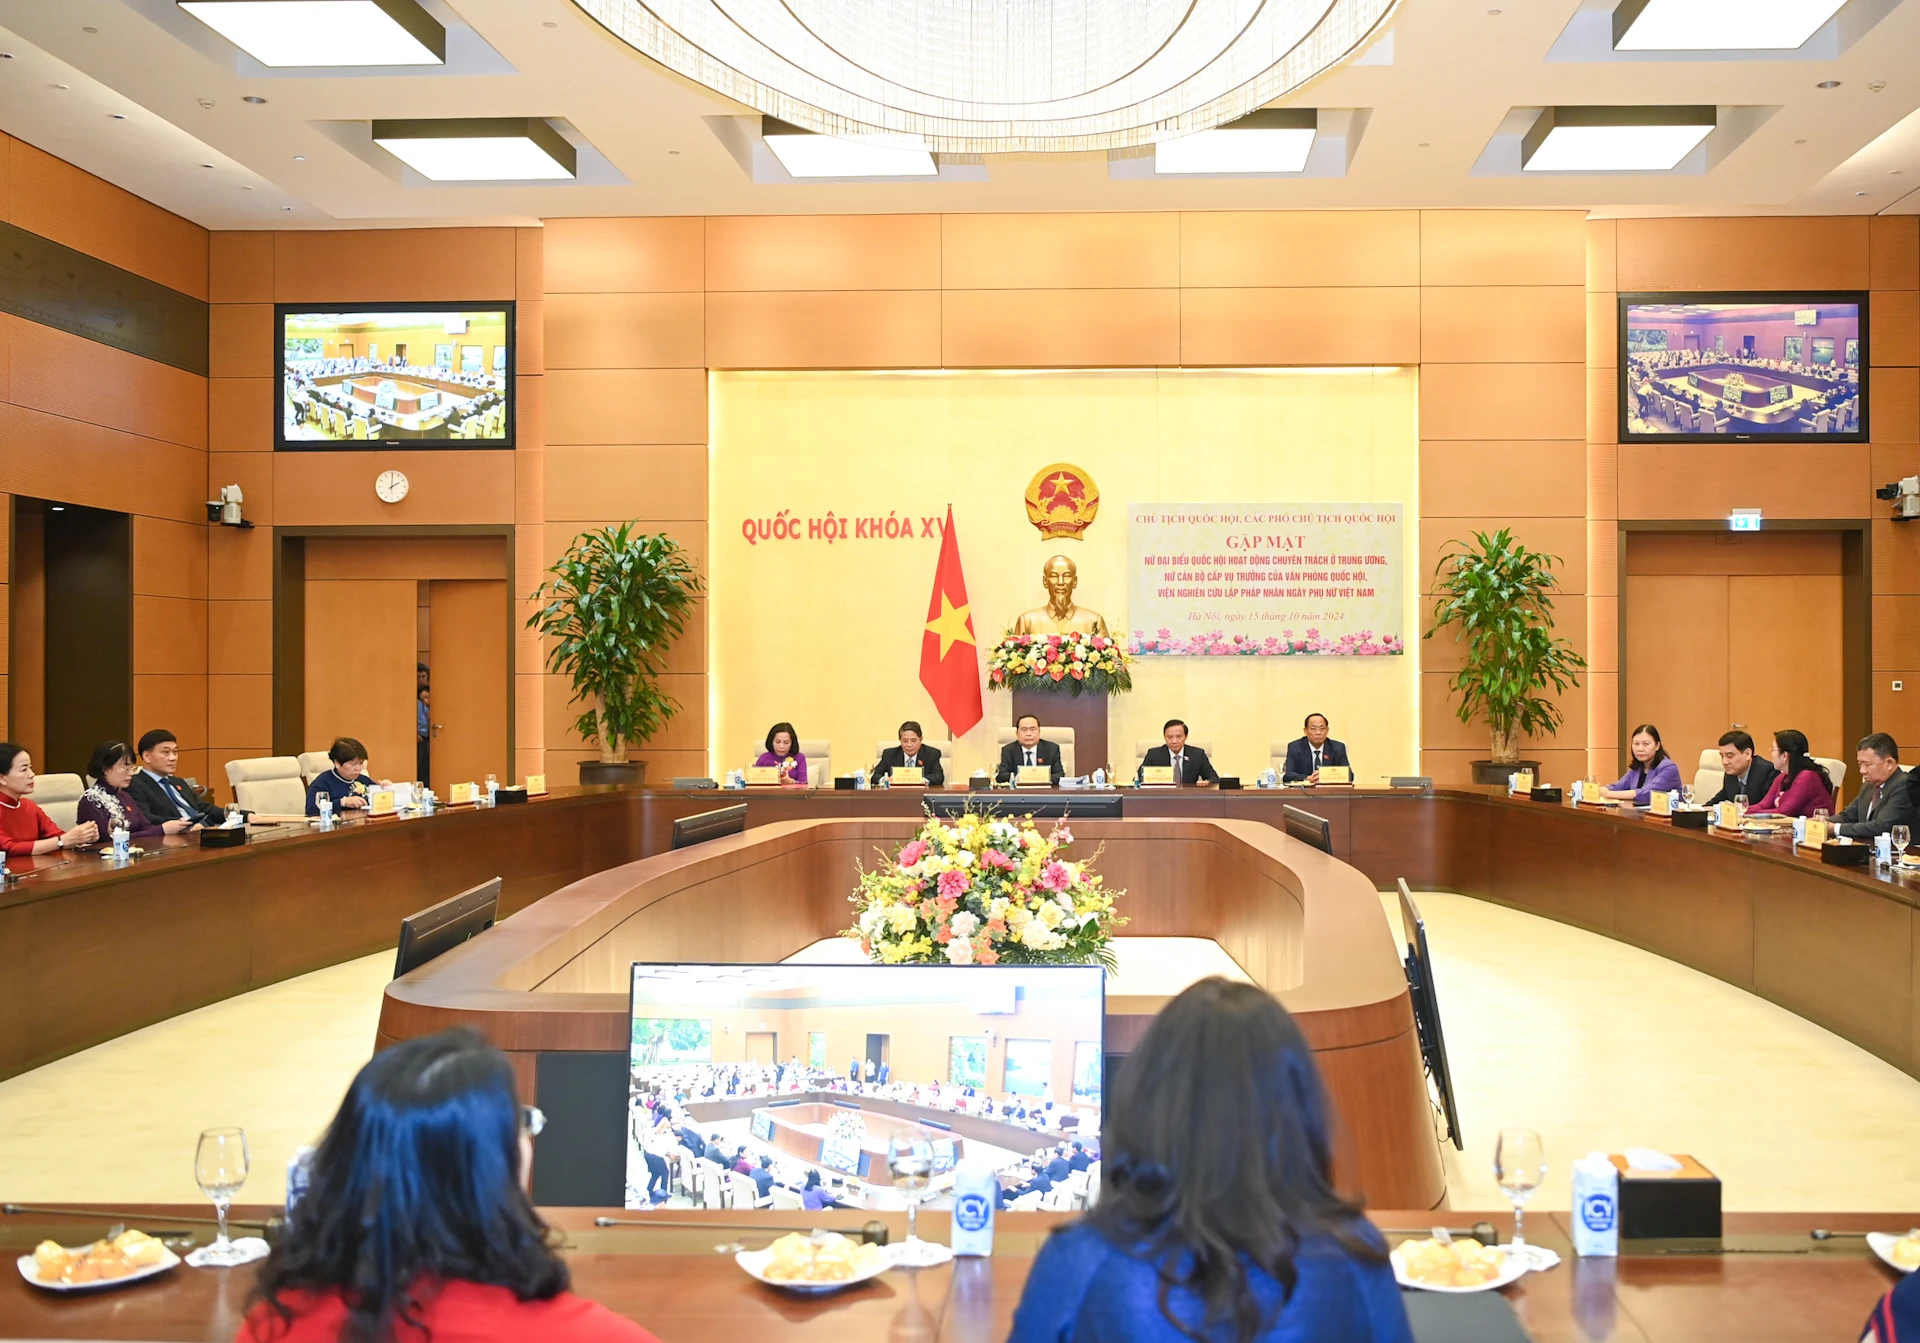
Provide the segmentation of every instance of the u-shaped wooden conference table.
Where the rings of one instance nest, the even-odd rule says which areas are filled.
[[[390,947],[399,917],[497,874],[510,920],[389,988],[380,1025],[383,1040],[470,1019],[516,1056],[529,1083],[541,1054],[624,1048],[625,993],[607,990],[626,958],[769,959],[845,925],[851,861],[908,834],[922,803],[912,791],[696,793],[577,789],[522,806],[353,823],[327,835],[293,827],[263,833],[245,848],[203,851],[178,841],[122,869],[85,854],[19,862],[0,909],[0,1077],[262,984]],[[1393,942],[1374,890],[1394,881],[1488,898],[1638,945],[1764,996],[1920,1077],[1920,877],[1824,865],[1786,849],[1675,829],[1657,821],[1450,789],[1424,793],[1326,789],[1311,793],[1165,791],[1126,796],[1124,820],[1074,823],[1114,884],[1128,887],[1129,933],[1210,936],[1300,1015],[1345,1118],[1347,1175],[1366,1191],[1389,1227],[1466,1222],[1469,1213],[1431,1214],[1442,1190]],[[1638,1254],[1527,1279],[1507,1293],[1536,1337],[1577,1339],[1848,1338],[1891,1279],[1854,1239],[1808,1248],[1809,1226],[1904,1229],[1920,1216],[1835,1213],[1729,1215],[1730,1256]],[[870,1290],[849,1307],[790,1303],[756,1286],[711,1253],[713,1214],[671,1214],[676,1230],[595,1229],[591,1209],[556,1209],[581,1289],[648,1323],[667,1340],[806,1336],[825,1327],[848,1341],[915,1329],[939,1339],[1001,1339],[1046,1214],[1011,1215],[995,1261]],[[91,1304],[44,1298],[21,1283],[0,1291],[0,1336],[230,1338],[247,1271],[174,1275]],[[750,832],[680,856],[668,852],[672,820],[744,799]],[[0,1240],[29,1247],[41,1233],[85,1240],[118,1215],[83,1214],[64,1219],[0,1218]],[[1331,859],[1278,834],[1283,801],[1328,817],[1335,851]],[[1122,1049],[1153,1004],[1114,1002],[1109,1037]],[[1535,1234],[1567,1251],[1557,1217]]]

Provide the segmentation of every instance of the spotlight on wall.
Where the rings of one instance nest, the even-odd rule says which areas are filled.
[[[762,116],[762,140],[793,178],[844,178],[937,176],[939,169],[926,145],[909,137],[842,137],[818,134],[770,116]]]
[[[453,119],[375,120],[371,127],[372,140],[432,181],[513,181],[574,179],[577,171],[577,150],[546,121],[538,118],[457,118]]]
[[[1624,0],[1612,13],[1613,47],[1621,51],[1698,50],[1791,50],[1800,47],[1839,10],[1846,0]]]
[[[1162,175],[1199,174],[1229,175],[1298,173],[1304,170],[1317,130],[1317,108],[1263,108],[1210,130],[1155,144],[1155,173]]]
[[[1670,171],[1716,127],[1716,109],[1711,106],[1589,106],[1546,108],[1522,140],[1522,170],[1532,172]]]
[[[267,67],[415,66],[445,64],[446,30],[414,0],[177,0],[179,6]]]

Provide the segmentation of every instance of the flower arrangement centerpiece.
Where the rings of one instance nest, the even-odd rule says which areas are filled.
[[[1114,695],[1132,689],[1131,659],[1118,640],[1108,635],[1080,633],[1020,635],[1007,631],[991,649],[988,661],[990,690],[1030,689],[1081,694]]]
[[[969,811],[948,821],[930,815],[915,836],[881,866],[863,871],[851,901],[859,910],[856,926],[844,935],[859,938],[864,952],[878,963],[1027,964],[1099,964],[1113,971],[1112,933],[1127,921],[1113,912],[1116,896],[1091,869],[1099,853],[1078,862],[1061,856],[1073,841],[1064,821],[1043,832],[1030,818],[1007,818]]]

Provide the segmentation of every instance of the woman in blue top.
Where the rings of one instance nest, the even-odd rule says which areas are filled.
[[[1332,1185],[1328,1108],[1311,1053],[1295,1022],[1273,997],[1254,985],[1213,977],[1194,983],[1161,1011],[1117,1079],[1109,1125],[1102,1135],[1106,1172],[1099,1201],[1086,1217],[1059,1230],[1042,1246],[1014,1320],[1010,1343],[1304,1343],[1411,1343],[1411,1333],[1382,1237]]]
[[[306,801],[306,816],[319,816],[318,798],[325,793],[330,799],[335,813],[368,807],[367,793],[372,780],[366,777],[367,750],[357,739],[343,737],[335,740],[329,751],[330,768],[320,773],[308,787]]]

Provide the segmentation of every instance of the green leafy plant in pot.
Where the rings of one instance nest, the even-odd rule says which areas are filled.
[[[599,745],[600,761],[581,761],[581,783],[645,783],[645,763],[626,760],[627,751],[657,734],[681,706],[659,686],[667,650],[682,633],[703,585],[686,551],[666,534],[636,534],[632,523],[579,533],[530,598],[542,604],[526,624],[554,641],[544,658],[548,670],[569,676],[574,691],[570,701],[585,706],[574,727],[583,739]]]
[[[1422,636],[1428,640],[1447,627],[1465,648],[1464,664],[1449,678],[1449,689],[1459,697],[1456,712],[1463,724],[1481,720],[1491,732],[1491,760],[1472,762],[1475,783],[1504,783],[1510,773],[1539,763],[1520,759],[1520,739],[1552,737],[1563,722],[1561,709],[1544,691],[1562,693],[1577,686],[1586,664],[1567,639],[1554,635],[1552,594],[1558,586],[1553,570],[1558,558],[1526,548],[1504,527],[1496,533],[1473,532],[1471,543],[1452,540],[1437,566],[1432,626]]]

